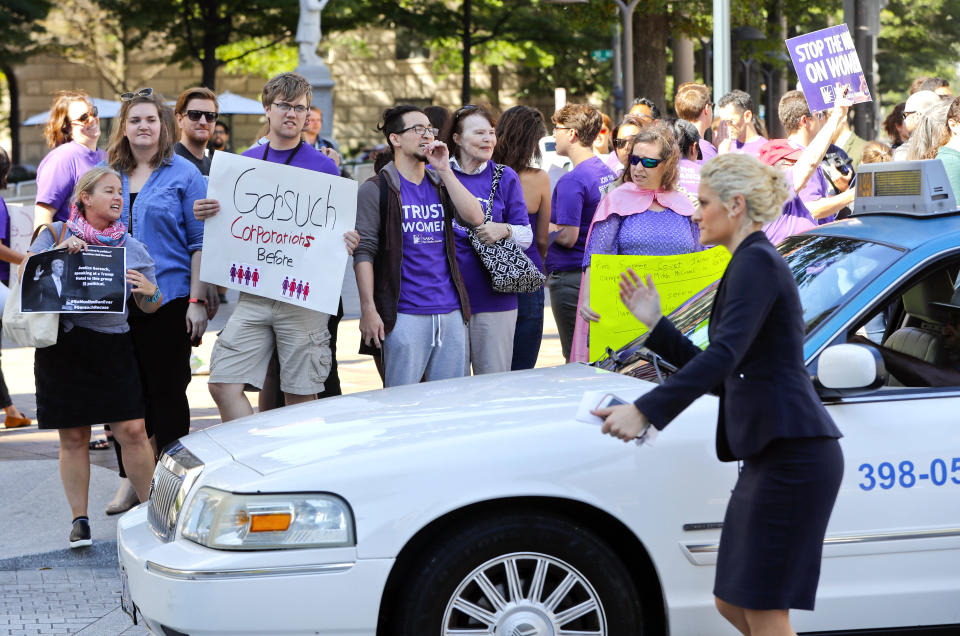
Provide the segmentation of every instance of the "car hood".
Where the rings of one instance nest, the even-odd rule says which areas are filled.
[[[590,425],[573,420],[584,391],[610,391],[630,400],[652,388],[654,384],[579,364],[569,364],[564,366],[431,382],[336,397],[267,412],[209,428],[203,431],[241,463],[263,475],[329,459],[343,460],[361,452],[368,461],[382,451],[390,454],[422,444],[469,443],[473,436],[506,435],[528,428],[535,434],[555,435],[564,427]]]

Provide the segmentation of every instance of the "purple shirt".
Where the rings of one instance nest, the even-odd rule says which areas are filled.
[[[472,313],[513,310],[517,308],[517,294],[500,293],[492,289],[490,275],[471,245],[465,228],[454,220],[453,231],[455,236],[458,265],[468,293]],[[527,226],[530,222],[519,178],[511,168],[505,166],[492,205],[491,214],[493,222]],[[466,174],[455,168],[454,173],[467,190],[477,198],[485,212],[492,184],[494,165],[493,161],[488,161],[485,169],[477,174]],[[539,266],[539,255],[535,261]]]
[[[681,187],[693,197],[694,205],[696,204],[700,181],[701,163],[684,158],[679,160],[677,167],[677,186]]]
[[[578,165],[571,171],[560,178],[556,184],[552,196],[551,222],[560,225],[579,226],[580,230],[576,243],[571,247],[564,247],[553,242],[549,246],[546,262],[546,272],[581,270],[587,234],[598,204],[609,187],[616,179],[616,175],[599,158],[591,157]]]
[[[241,154],[244,156],[261,160],[265,160],[273,163],[284,164],[339,176],[339,171],[334,161],[306,143],[302,143],[297,151],[297,147],[287,150],[275,150],[266,143],[261,145],[253,146]],[[296,150],[292,160],[287,163],[294,150]]]
[[[0,240],[4,246],[10,247],[10,217],[4,200],[0,196]],[[10,264],[5,261],[0,260],[0,281],[5,283],[9,280]]]
[[[81,176],[107,158],[106,153],[98,149],[92,151],[74,140],[63,144],[52,150],[41,161],[37,170],[37,188],[36,203],[47,205],[55,209],[53,221],[67,221],[70,213],[70,202],[75,185]]]
[[[799,191],[798,195],[804,204],[818,200],[827,196],[828,190],[828,186],[826,178],[821,168],[818,166],[816,170],[807,181],[803,188]],[[814,222],[821,225],[835,220],[835,215],[830,215],[821,219],[813,219]],[[804,149],[798,144],[792,143],[790,144],[799,149]]]
[[[696,224],[688,217],[678,214],[669,209],[659,211],[648,210],[644,212],[623,216],[612,214],[602,221],[595,223],[592,231],[583,262],[584,269],[590,265],[590,257],[594,254],[621,255],[653,255],[657,256],[683,254],[703,250],[699,240],[699,230]]]
[[[753,141],[742,143],[736,140],[731,145],[731,152],[743,153],[752,155],[757,157],[762,146],[767,143],[768,139],[761,137],[753,140]]]
[[[776,219],[764,225],[763,230],[771,242],[776,245],[787,237],[817,226],[815,221],[798,195],[786,201],[783,207],[782,214]]]
[[[397,309],[401,313],[424,315],[443,314],[460,309],[459,298],[453,285],[452,274],[446,260],[443,209],[436,189],[426,174],[419,185],[413,183],[400,176],[402,217],[401,228],[403,233],[401,272],[401,285]]]
[[[698,142],[701,151],[702,157],[698,162],[701,165],[710,159],[718,155],[718,151],[714,145],[705,139],[701,138]]]

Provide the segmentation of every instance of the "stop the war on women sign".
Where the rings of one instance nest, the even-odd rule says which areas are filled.
[[[816,112],[832,108],[838,94],[846,87],[846,96],[855,104],[872,100],[871,95],[853,41],[846,24],[842,24],[785,40],[786,44],[810,111]]]
[[[337,311],[348,256],[342,235],[355,227],[358,185],[355,181],[301,168],[263,161],[229,153],[215,153],[210,169],[207,196],[220,202],[220,212],[205,221],[201,280],[230,288],[332,314]]]

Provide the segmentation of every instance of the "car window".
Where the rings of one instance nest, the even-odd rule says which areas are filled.
[[[852,238],[805,234],[791,237],[780,243],[777,248],[783,256],[794,275],[800,296],[806,333],[810,334],[861,289],[873,280],[902,254],[902,250],[883,244]],[[709,343],[707,335],[710,311],[718,283],[713,283],[668,316],[674,325],[698,346],[704,349]],[[647,336],[646,333],[597,363],[600,367],[626,372],[626,367],[637,365],[639,352],[643,349]]]

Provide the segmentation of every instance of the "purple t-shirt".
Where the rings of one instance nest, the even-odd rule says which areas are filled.
[[[50,151],[39,164],[37,171],[37,188],[36,203],[52,206],[55,210],[53,221],[67,221],[70,213],[70,202],[75,185],[81,176],[107,158],[106,153],[102,150],[90,150],[74,140],[63,144]]]
[[[443,314],[460,309],[459,297],[453,284],[452,275],[446,259],[443,210],[436,188],[426,174],[419,185],[410,182],[401,175],[402,241],[401,285],[397,309],[401,313],[423,315]]]
[[[702,157],[697,163],[702,164],[719,154],[715,146],[707,140],[701,138],[698,142],[701,151]]]
[[[731,148],[731,152],[735,152],[749,154],[757,157],[762,146],[767,143],[768,139],[761,137],[759,137],[749,142],[742,143],[737,140],[734,141]]]
[[[816,226],[816,222],[811,215],[799,196],[795,196],[784,203],[782,213],[778,218],[764,225],[763,230],[771,242],[775,245],[788,237]]]
[[[589,227],[601,199],[609,187],[616,179],[616,175],[599,158],[593,157],[584,161],[558,180],[552,195],[551,222],[560,225],[579,226],[580,230],[576,243],[571,247],[563,247],[552,241],[549,247],[546,260],[546,272],[581,270],[585,244]]]
[[[798,193],[799,198],[805,203],[816,201],[826,196],[828,192],[828,186],[826,178],[821,168],[818,166],[805,185]],[[831,222],[835,220],[835,215],[830,215],[821,219],[813,219],[815,223],[822,225]],[[793,146],[799,149],[804,149],[798,144],[792,143]]]
[[[324,154],[305,143],[301,143],[297,151],[297,147],[287,150],[278,150],[271,148],[267,142],[263,144],[251,147],[241,154],[244,156],[280,164],[285,164],[338,176],[339,172],[335,162]],[[287,164],[288,158],[296,150],[292,160]]]
[[[4,246],[10,247],[10,217],[4,200],[0,196],[0,240]],[[9,279],[10,265],[5,261],[0,260],[0,281],[6,283]]]
[[[492,289],[490,276],[479,257],[472,248],[465,228],[455,221],[453,227],[459,269],[467,289],[472,313],[513,310],[517,308],[517,294],[498,293]],[[493,222],[517,225],[526,225],[530,223],[519,177],[511,168],[505,166],[492,205],[491,214]],[[485,169],[477,174],[466,174],[455,169],[456,176],[469,192],[477,198],[485,211],[491,188],[495,163],[488,161]],[[535,261],[539,266],[539,255]]]
[[[684,158],[679,160],[677,167],[677,185],[681,187],[695,199],[698,194],[700,179],[701,163]]]

